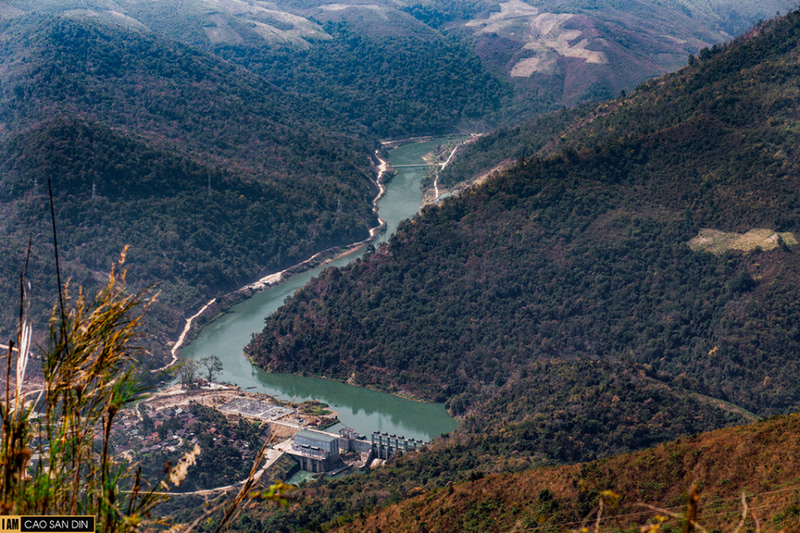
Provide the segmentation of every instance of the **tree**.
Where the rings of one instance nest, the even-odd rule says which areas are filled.
[[[204,366],[207,372],[207,381],[213,381],[214,374],[221,372],[223,368],[220,358],[214,354],[210,355],[212,356],[205,357],[200,360],[200,365]]]
[[[150,416],[146,412],[142,414],[142,426],[144,433],[149,434],[153,432],[155,428],[154,422]]]
[[[198,362],[190,359],[182,362],[178,368],[178,374],[181,384],[185,387],[190,385],[196,379],[199,368]]]

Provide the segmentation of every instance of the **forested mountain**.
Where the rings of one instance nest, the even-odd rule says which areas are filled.
[[[406,223],[383,249],[346,269],[329,269],[268,320],[264,332],[247,347],[250,357],[269,370],[320,375],[446,402],[452,413],[463,418],[460,436],[438,453],[447,474],[485,462],[501,469],[540,460],[581,461],[752,417],[795,411],[800,407],[798,313],[800,264],[794,247],[800,226],[798,156],[800,12],[793,12],[707,54],[677,73],[643,85],[631,95],[576,115],[564,129],[563,146],[551,155],[520,160],[511,169]],[[465,465],[464,438],[474,459]],[[442,480],[437,473],[428,478],[433,486]]]
[[[644,0],[633,2],[570,0],[506,0],[378,0],[374,2],[307,0],[272,2],[256,0],[185,0],[167,3],[148,0],[41,0],[33,4],[25,0],[3,0],[6,14],[37,10],[79,18],[97,18],[145,32],[150,31],[216,54],[267,78],[284,89],[300,93],[315,106],[334,109],[342,115],[338,128],[365,129],[384,138],[447,132],[457,129],[483,129],[574,104],[614,97],[644,80],[684,66],[688,55],[737,35],[761,19],[797,6],[795,0],[767,0],[735,2],[728,0]]]
[[[63,258],[69,278],[88,286],[103,273],[127,243],[131,245],[128,261],[133,287],[153,286],[162,293],[152,315],[153,324],[160,333],[173,333],[185,311],[262,273],[300,262],[318,250],[363,239],[377,220],[370,206],[377,190],[369,155],[375,147],[367,141],[326,130],[303,101],[240,68],[190,48],[157,37],[102,24],[37,15],[0,20],[0,69],[4,73],[0,99],[0,198],[2,254],[3,301],[10,302],[18,297],[17,275],[24,264],[24,253],[30,235],[34,242],[34,263],[28,271],[33,280],[36,317],[48,316],[55,289],[46,180],[52,181]],[[4,306],[1,329],[6,337],[15,320],[14,306]]]
[[[71,177],[54,188],[65,213],[83,212],[89,204],[113,199],[113,207],[97,209],[91,220],[70,215],[63,222],[68,274],[84,282],[96,278],[125,242],[134,246],[129,257],[138,285],[163,281],[158,323],[163,333],[176,328],[178,316],[218,290],[301,259],[326,246],[360,239],[375,220],[370,211],[369,154],[374,149],[375,135],[398,136],[482,127],[577,101],[613,95],[621,88],[681,63],[686,52],[727,37],[766,12],[787,7],[783,0],[740,5],[735,12],[721,0],[703,2],[641,3],[634,9],[576,2],[542,5],[516,1],[331,3],[302,0],[272,4],[253,0],[157,2],[142,0],[3,0],[0,4],[2,85],[0,89],[0,136],[5,174],[0,188],[9,253],[4,256],[4,275],[18,271],[19,254],[30,231],[44,244],[44,211],[24,209],[17,202],[44,193],[46,177],[61,174]],[[614,73],[612,86],[579,95],[569,83],[593,84],[595,67]],[[670,51],[641,43],[669,34]],[[537,77],[547,70],[547,91],[539,91]],[[534,66],[529,76],[520,76],[520,65]],[[38,306],[41,315],[49,298],[48,288]],[[594,50],[597,43],[627,52]],[[17,290],[8,285],[2,294],[10,298]],[[178,189],[164,180],[187,185]],[[3,330],[13,322],[4,316]],[[139,189],[124,184],[150,184]]]
[[[511,88],[486,70],[477,56],[461,44],[432,33],[422,24],[415,21],[415,26],[426,28],[394,35],[364,35],[353,30],[347,22],[328,22],[323,26],[331,37],[305,50],[283,47],[279,49],[225,46],[216,50],[219,55],[261,74],[284,89],[306,95],[333,108],[349,120],[384,138],[400,138],[405,136],[449,133],[456,128],[484,128],[486,116],[497,113],[512,94]],[[393,28],[393,21],[386,20],[387,27]],[[409,15],[400,15],[413,21]]]
[[[683,521],[676,516],[688,510],[688,493],[694,484],[698,492],[695,520],[707,531],[733,531],[741,522],[743,510],[746,515],[744,526],[754,531],[794,531],[800,517],[800,488],[796,482],[800,473],[797,457],[799,452],[800,417],[793,415],[772,419],[748,426],[720,430],[677,440],[648,450],[584,464],[535,469],[519,474],[494,474],[454,485],[438,491],[416,490],[418,494],[404,502],[373,514],[351,517],[332,531],[418,531],[441,532],[486,531],[533,531],[551,533],[578,531],[585,527],[592,531],[641,531],[643,527],[661,524],[661,531],[680,531]],[[742,504],[742,492],[746,495],[747,509]]]
[[[31,6],[29,2],[11,0],[6,4],[22,11],[33,9],[80,19],[96,18],[147,33],[151,32],[218,55],[264,77],[281,88],[301,95],[312,115],[323,115],[332,109],[338,113],[327,124],[333,129],[357,132],[367,131],[385,138],[449,132],[458,126],[469,127],[500,108],[503,99],[510,96],[511,90],[485,69],[477,55],[465,43],[448,38],[391,4],[376,6],[317,5],[305,2],[276,5],[255,1],[208,2],[200,0],[164,3],[141,0],[94,1],[50,0]]]

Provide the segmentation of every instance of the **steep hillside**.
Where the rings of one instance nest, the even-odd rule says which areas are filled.
[[[449,132],[458,127],[470,127],[488,114],[497,112],[512,91],[485,69],[477,55],[464,43],[450,39],[386,1],[368,5],[302,1],[276,5],[259,2],[217,2],[186,2],[175,15],[154,14],[152,6],[141,2],[126,2],[128,12],[156,32],[200,46],[265,77],[283,89],[303,95],[316,106],[334,109],[343,120],[337,127],[363,128],[384,138],[389,138]]]
[[[328,270],[267,321],[264,332],[246,348],[252,358],[269,370],[315,374],[447,402],[451,412],[464,417],[464,432],[475,436],[500,456],[513,452],[571,462],[656,442],[688,430],[674,425],[694,408],[673,398],[721,409],[715,417],[691,422],[709,429],[750,411],[762,416],[799,409],[797,306],[799,254],[773,230],[800,235],[797,136],[800,12],[765,26],[676,74],[643,87],[631,96],[575,118],[566,147],[554,157],[526,159],[486,184],[424,212],[401,228],[390,244],[347,270]],[[757,251],[710,253],[688,244],[705,228],[740,234],[765,227]],[[652,385],[654,392],[641,397],[634,393]],[[672,396],[655,396],[659,389]]]
[[[350,136],[325,131],[301,101],[246,71],[192,49],[153,37],[113,27],[32,15],[3,21],[0,27],[0,68],[5,73],[0,98],[0,208],[2,215],[4,301],[15,301],[17,275],[30,234],[34,237],[34,255],[51,266],[30,269],[40,312],[54,300],[50,244],[47,180],[52,180],[65,265],[72,278],[88,284],[108,267],[126,244],[131,244],[129,263],[135,288],[157,284],[163,316],[154,321],[160,334],[173,333],[183,313],[219,292],[254,279],[258,274],[296,263],[327,247],[362,240],[377,222],[370,205],[376,192],[369,154],[374,147]],[[4,337],[14,320],[14,312],[8,307],[1,316]]]
[[[681,528],[682,521],[667,514],[686,512],[686,497],[693,483],[699,491],[696,521],[710,531],[733,531],[740,522],[743,509],[740,496],[745,493],[747,505],[746,527],[764,532],[795,531],[800,517],[800,465],[796,459],[800,453],[800,417],[793,415],[768,420],[754,425],[717,431],[685,438],[645,451],[590,463],[552,468],[538,468],[524,473],[511,475],[495,474],[434,491],[418,490],[416,496],[372,515],[350,519],[337,531],[426,531],[430,532],[497,531],[532,531],[551,532],[574,531],[587,526],[594,532],[601,500],[605,500],[599,531],[640,531],[640,527],[665,521],[663,527]],[[655,510],[639,504],[652,505]]]
[[[514,124],[522,118],[581,102],[612,98],[642,81],[683,66],[689,54],[728,39],[751,27],[758,20],[795,7],[795,0],[686,0],[625,2],[570,0],[553,1],[529,0],[418,0],[361,2],[318,0],[298,0],[276,3],[253,0],[185,0],[167,3],[144,0],[42,0],[32,4],[24,0],[4,0],[7,14],[34,9],[79,18],[97,18],[134,29],[153,32],[217,54],[264,76],[281,87],[307,96],[315,106],[340,112],[339,128],[366,129],[385,138],[472,129],[485,129],[499,123]]]
[[[500,108],[502,100],[510,95],[510,89],[486,71],[478,57],[466,44],[450,39],[389,3],[365,6],[304,2],[277,5],[256,1],[207,2],[200,0],[185,0],[168,4],[141,0],[92,1],[48,0],[35,5],[9,0],[8,4],[19,10],[34,9],[81,19],[93,18],[147,32],[152,32],[216,54],[270,80],[281,88],[301,95],[313,115],[334,114],[326,122],[331,128],[359,133],[365,130],[383,137],[392,137],[449,132],[459,126],[469,127]]]
[[[305,51],[287,47],[275,48],[227,47],[215,49],[219,55],[257,72],[284,89],[308,96],[332,108],[349,120],[384,138],[401,138],[405,136],[448,133],[457,128],[484,127],[485,116],[498,112],[512,94],[511,88],[486,71],[479,58],[464,45],[443,37],[408,15],[397,12],[396,16],[414,21],[413,29],[387,35],[385,29],[398,27],[391,16],[375,24],[381,31],[358,32],[349,21],[329,21],[323,25],[332,39],[320,42]]]
[[[786,11],[797,6],[792,2],[739,2],[715,1],[629,2],[569,0],[565,1],[511,0],[496,3],[492,14],[473,17],[463,23],[463,27],[472,33],[476,50],[490,70],[503,74],[514,84],[518,94],[537,100],[538,111],[585,101],[610,98],[646,79],[671,71],[685,64],[687,55],[712,44],[727,40],[746,30],[760,18],[773,16],[776,10]],[[524,100],[514,111],[524,112]]]

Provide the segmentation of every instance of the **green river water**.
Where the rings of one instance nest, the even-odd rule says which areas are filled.
[[[222,360],[223,368],[218,380],[237,384],[247,391],[267,394],[283,400],[293,400],[300,402],[313,399],[329,404],[329,408],[338,412],[342,423],[366,435],[378,431],[426,440],[454,430],[458,425],[445,411],[443,404],[427,404],[404,399],[392,395],[331,381],[285,374],[269,374],[251,364],[242,354],[253,333],[262,331],[265,318],[276,311],[286,299],[320,272],[321,267],[294,276],[232,307],[230,311],[204,327],[196,339],[181,351],[181,356],[196,359],[215,354]],[[387,185],[387,191],[379,203],[379,215],[387,224],[387,232],[377,238],[376,246],[390,235],[401,221],[409,218],[419,211],[422,201],[420,184],[426,173],[426,168],[400,168],[398,173]],[[422,163],[421,156],[431,151],[438,141],[430,141],[402,146],[388,152],[391,165],[402,165]],[[362,254],[355,253],[324,266],[347,264]]]

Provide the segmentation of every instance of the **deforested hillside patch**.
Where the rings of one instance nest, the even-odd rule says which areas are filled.
[[[755,228],[743,234],[722,232],[715,229],[703,228],[698,235],[688,242],[691,249],[697,251],[707,251],[719,254],[732,250],[747,252],[758,250],[768,251],[781,246],[793,246],[797,244],[797,240],[792,233],[788,232],[779,233],[765,228]]]
[[[453,185],[487,170],[504,160],[553,155],[563,151],[574,152],[606,142],[614,143],[627,138],[642,136],[666,136],[674,140],[696,136],[711,128],[744,128],[747,136],[739,140],[730,139],[729,147],[737,159],[761,158],[763,166],[770,168],[789,167],[795,159],[771,143],[796,121],[797,89],[793,82],[799,73],[795,63],[797,39],[796,30],[792,25],[762,24],[745,33],[730,44],[703,49],[697,57],[691,56],[689,67],[672,74],[644,82],[628,95],[603,104],[544,116],[496,132],[465,148],[439,179],[446,185]],[[709,186],[722,182],[734,183],[738,181],[738,173],[727,176],[711,173],[696,178],[705,180]],[[733,152],[743,147],[748,150],[741,154]]]

